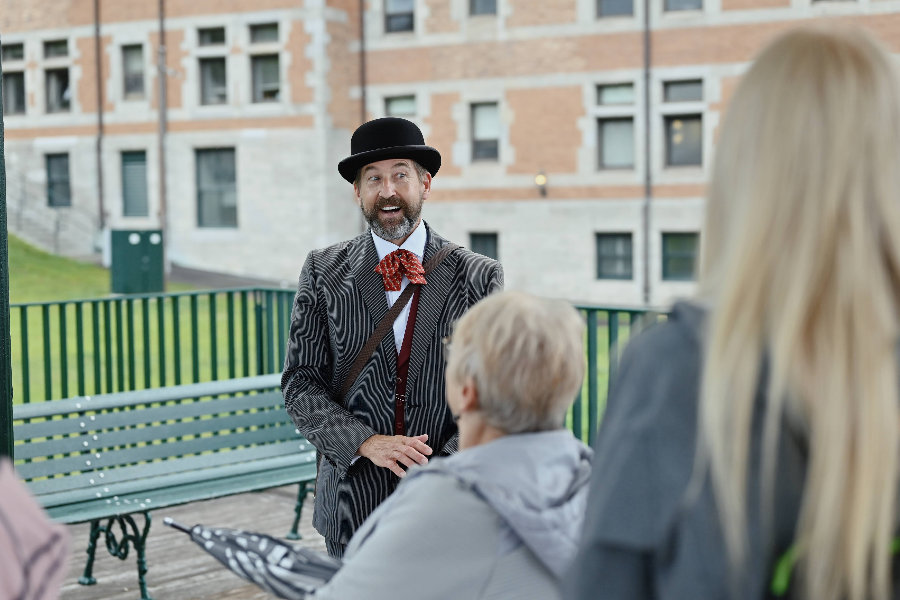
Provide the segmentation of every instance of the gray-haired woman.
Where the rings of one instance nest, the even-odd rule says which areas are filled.
[[[581,386],[584,372],[583,322],[572,306],[519,293],[502,293],[481,301],[459,321],[447,350],[447,396],[450,409],[459,421],[460,453],[410,470],[398,490],[369,517],[348,545],[344,566],[326,586],[317,591],[315,598],[385,600],[441,598],[543,599],[559,597],[558,577],[564,573],[575,554],[584,513],[592,452],[562,427],[565,413]]]

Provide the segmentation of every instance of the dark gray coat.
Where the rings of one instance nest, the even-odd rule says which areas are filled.
[[[387,334],[344,399],[335,398],[354,359],[377,324],[389,310],[381,275],[373,271],[380,261],[369,231],[355,238],[309,254],[303,268],[293,309],[282,383],[286,409],[299,430],[323,456],[318,480],[313,523],[322,536],[346,544],[366,517],[393,491],[399,479],[387,469],[378,467],[365,458],[351,464],[360,445],[374,434],[392,435],[397,352],[393,335]],[[406,419],[408,436],[429,434],[428,444],[437,452],[449,455],[457,450],[457,432],[445,400],[444,365],[441,340],[469,307],[503,286],[503,270],[498,262],[460,247],[427,277],[427,284],[422,288],[411,348],[407,388]],[[447,241],[429,228],[424,257],[426,263]]]
[[[677,303],[667,323],[656,325],[633,340],[625,351],[596,442],[594,468],[581,548],[569,576],[564,579],[567,599],[695,599],[714,600],[730,598],[726,552],[708,476],[694,494],[687,493],[694,466],[701,367],[701,330],[705,312],[693,305]],[[751,465],[748,492],[750,560],[745,578],[737,584],[738,598],[764,598],[775,560],[792,544],[801,501],[806,464],[803,437],[785,421],[779,452],[773,532],[764,537],[760,523],[759,485],[763,394],[758,392],[756,414],[752,429]]]

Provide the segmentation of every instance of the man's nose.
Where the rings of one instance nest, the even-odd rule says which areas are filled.
[[[379,192],[379,196],[387,199],[393,197],[395,194],[395,189],[392,182],[389,178],[384,178],[381,188]]]

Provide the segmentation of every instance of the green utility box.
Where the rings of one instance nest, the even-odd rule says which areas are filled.
[[[134,294],[158,292],[164,291],[164,274],[162,232],[158,230],[112,230],[111,235],[111,285],[113,293],[126,294]]]

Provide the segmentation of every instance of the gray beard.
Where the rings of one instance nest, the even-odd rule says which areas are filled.
[[[390,241],[402,238],[408,235],[414,230],[417,219],[412,219],[410,215],[404,214],[404,218],[402,222],[394,226],[385,228],[376,217],[372,219],[367,218],[367,222],[374,233],[383,239]]]

